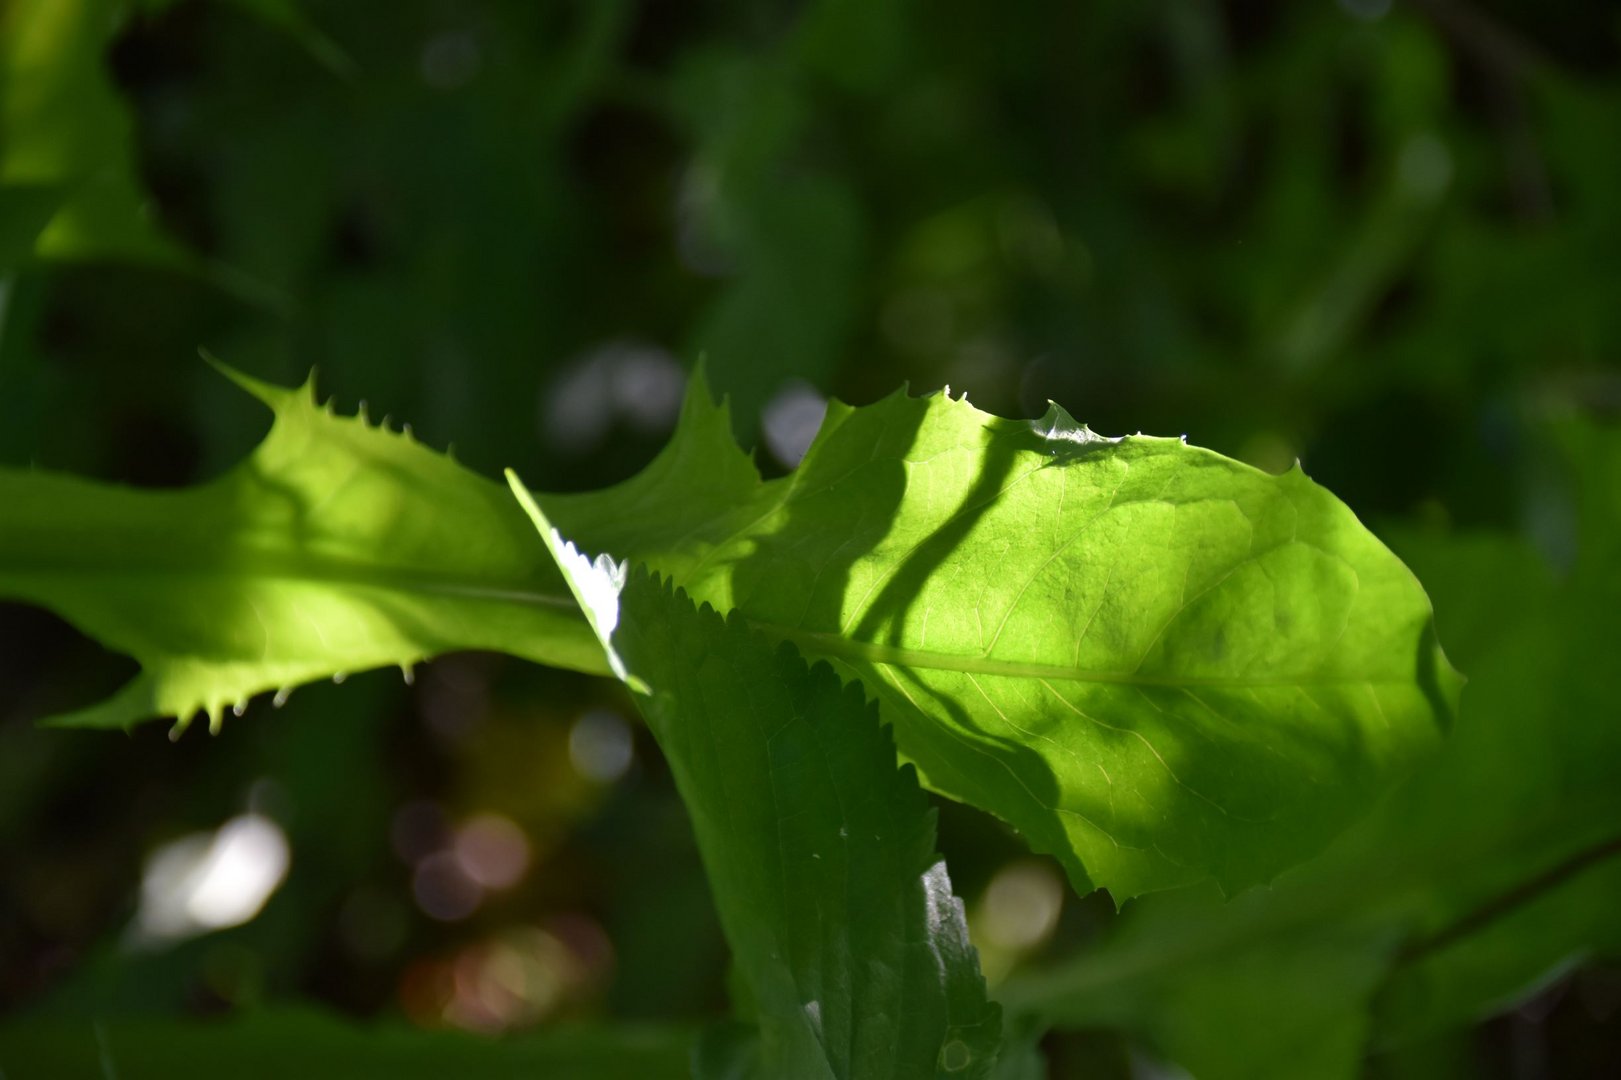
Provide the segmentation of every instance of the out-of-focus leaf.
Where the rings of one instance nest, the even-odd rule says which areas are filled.
[[[176,266],[190,265],[191,256],[152,223],[136,173],[133,124],[128,110],[111,84],[103,57],[125,8],[115,0],[13,0],[0,15],[0,190],[6,196],[0,204],[8,251],[18,246],[11,234],[26,230],[30,256],[46,259],[114,258]],[[44,215],[32,199],[25,214],[18,209],[19,190],[55,192],[54,206]]]
[[[1004,1017],[1002,1045],[991,1080],[1046,1080],[1050,1075],[1048,1063],[1039,1044],[1046,1031],[1045,1024],[1028,1015],[1021,1017]]]
[[[1373,1001],[1374,1035],[1379,1046],[1397,1045],[1451,1028],[1463,1028],[1515,1007],[1552,982],[1591,960],[1621,957],[1621,928],[1617,927],[1616,902],[1621,893],[1621,825],[1611,811],[1610,824],[1618,830],[1614,839],[1595,843],[1522,883],[1523,901],[1513,890],[1505,893],[1501,914],[1486,910],[1481,925],[1470,927],[1459,937],[1402,963]]]
[[[0,269],[14,268],[27,262],[33,257],[34,247],[39,236],[66,198],[66,192],[60,184],[43,183],[0,185]]]
[[[613,665],[632,688],[669,762],[689,813],[760,1032],[754,1075],[774,1078],[988,1076],[999,1042],[999,1011],[988,1003],[962,911],[934,845],[933,816],[909,765],[897,770],[894,744],[859,685],[843,685],[826,664],[808,668],[792,647],[772,644],[736,616],[726,619],[640,568],[628,572],[603,557],[592,563],[558,535],[514,478],[513,482],[611,654]],[[707,1057],[721,1073],[737,1072],[750,1053],[733,1037],[711,1047]]]
[[[726,389],[739,408],[741,432],[753,433],[761,406],[790,378],[825,383],[835,368],[854,317],[862,235],[860,211],[849,188],[834,180],[797,178],[768,184],[748,196],[741,214],[738,277],[717,298],[692,335],[693,347],[709,355],[717,385]]]
[[[1056,968],[1004,984],[1000,994],[1011,1014],[1037,1013],[1058,1026],[1119,1028],[1145,1038],[1155,1051],[1203,1080],[1240,1077],[1270,1080],[1309,1076],[1316,1080],[1353,1077],[1369,1030],[1365,1011],[1359,1009],[1378,984],[1395,941],[1387,926],[1337,905],[1331,893],[1290,891],[1297,871],[1285,874],[1277,884],[1227,901],[1209,886],[1146,898],[1128,911],[1123,925],[1108,942]]]
[[[303,12],[295,0],[226,0],[292,37],[316,60],[337,76],[352,76],[356,71],[356,65],[350,56]]]
[[[138,172],[133,114],[111,82],[105,56],[134,5],[118,0],[15,0],[0,11],[0,202],[0,270],[38,260],[112,260],[151,264],[201,273],[220,288],[272,309],[286,307],[286,297],[233,267],[207,263],[175,241],[154,220],[151,201]],[[289,0],[229,0],[297,39],[316,59],[338,74],[353,72],[353,62]]]
[[[0,1069],[9,1080],[144,1080],[161,1080],[226,1071],[245,1080],[281,1080],[293,1076],[316,1080],[351,1080],[358,1077],[431,1078],[457,1077],[472,1080],[521,1075],[590,1078],[686,1078],[693,1032],[674,1028],[628,1027],[563,1028],[493,1039],[460,1033],[420,1031],[400,1026],[356,1026],[315,1011],[292,1010],[251,1014],[214,1022],[150,1018],[99,1021],[40,1018],[12,1022],[0,1030]]]
[[[685,181],[679,229],[680,249],[689,267],[726,280],[689,332],[690,348],[709,357],[715,381],[736,403],[738,431],[751,437],[768,398],[792,378],[823,385],[834,371],[856,319],[867,223],[854,189],[844,176],[809,171],[792,156],[808,117],[804,67],[814,64],[814,23],[824,21],[826,4],[806,12],[806,25],[767,54],[719,52],[684,66],[670,94],[682,119],[692,128],[697,147]],[[867,4],[860,9],[863,24],[877,25],[887,13]],[[850,42],[843,43],[844,71],[851,68]]]
[[[1612,556],[1618,538],[1613,532],[1577,568],[1541,616],[1507,628],[1500,646],[1484,658],[1465,696],[1465,727],[1430,798],[1410,808],[1408,843],[1477,852],[1474,864],[1431,881],[1432,898],[1408,947],[1374,1004],[1378,1039],[1389,1044],[1468,1024],[1512,1006],[1541,984],[1592,958],[1621,956],[1621,927],[1614,915],[1621,890],[1621,795],[1614,782],[1615,763],[1621,760],[1613,654],[1621,633],[1621,583]],[[1592,448],[1614,453],[1621,442],[1612,435]],[[1604,510],[1612,515],[1621,502],[1612,487]],[[1386,836],[1398,844],[1394,819]],[[1587,536],[1598,539],[1590,519]],[[1603,469],[1583,468],[1589,478]]]
[[[1201,1078],[1303,1075],[1299,1055],[1314,1046],[1317,1076],[1355,1076],[1364,1034],[1385,1045],[1487,1016],[1574,961],[1621,950],[1613,915],[1621,841],[1621,799],[1612,772],[1621,750],[1609,656],[1621,632],[1621,591],[1600,522],[1613,519],[1618,496],[1589,482],[1608,468],[1616,436],[1584,429],[1578,467],[1586,544],[1570,579],[1560,585],[1518,542],[1409,536],[1398,543],[1436,598],[1441,626],[1470,622],[1467,652],[1474,660],[1456,731],[1436,765],[1412,779],[1318,859],[1229,904],[1193,892],[1145,900],[1108,945],[1060,968],[1010,984],[1004,993],[1012,1008],[1032,1008],[1065,1023],[1109,1023],[1136,1030]],[[1236,1002],[1269,1024],[1237,1026]]]

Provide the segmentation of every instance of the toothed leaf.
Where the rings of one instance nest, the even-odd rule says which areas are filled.
[[[809,668],[789,645],[773,645],[735,616],[727,620],[639,568],[628,573],[606,559],[588,560],[560,537],[531,502],[533,515],[639,703],[668,760],[693,823],[722,919],[755,1008],[759,1042],[731,1045],[726,1061],[753,1060],[750,1075],[775,1078],[986,1077],[995,1059],[1000,1014],[987,1000],[962,913],[934,844],[934,820],[910,766],[897,767],[894,743],[858,684],[842,684],[827,664]]]
[[[223,711],[255,695],[346,672],[411,663],[450,649],[497,649],[556,665],[603,672],[601,653],[532,528],[505,489],[404,436],[317,406],[310,386],[290,391],[226,372],[275,412],[271,432],[250,458],[214,482],[178,491],[137,490],[41,472],[0,469],[0,595],[49,606],[89,635],[141,662],[141,674],[109,701],[57,719],[64,724],[122,728],[151,717],[177,717],[183,725],[200,711],[217,724]]]
[[[1266,878],[1319,848],[1437,739],[1457,683],[1433,642],[1428,601],[1412,576],[1332,496],[1296,471],[1276,478],[1170,438],[1101,439],[1056,409],[1038,422],[1003,421],[948,397],[894,397],[860,410],[837,404],[798,472],[764,484],[730,438],[725,411],[696,388],[671,446],[639,477],[602,493],[545,500],[550,516],[589,549],[648,564],[701,599],[860,678],[878,695],[901,749],[933,789],[993,811],[1061,859],[1078,889],[1106,886],[1119,898],[1212,877],[1230,891]],[[42,603],[143,663],[143,675],[111,701],[65,720],[105,726],[222,710],[260,691],[460,648],[489,648],[592,672],[609,666],[520,512],[495,486],[407,438],[319,410],[309,395],[235,378],[277,412],[271,435],[249,461],[216,482],[182,492],[138,492],[37,473],[0,472],[11,511],[0,525],[0,594]]]

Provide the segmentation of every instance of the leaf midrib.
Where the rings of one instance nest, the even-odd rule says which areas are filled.
[[[1400,677],[1286,675],[1257,677],[1163,676],[1093,670],[1074,667],[916,649],[859,640],[832,634],[805,631],[748,619],[751,627],[776,639],[790,642],[807,654],[881,666],[947,671],[955,673],[1179,689],[1391,685],[1411,681]]]
[[[271,581],[350,585],[359,588],[375,588],[398,592],[429,594],[476,601],[497,601],[532,607],[554,608],[579,612],[575,599],[566,593],[552,593],[493,578],[448,574],[403,567],[381,567],[332,557],[288,559],[257,552],[240,563],[216,562],[190,565],[157,561],[121,564],[115,568],[42,560],[20,566],[14,564],[0,575],[0,581],[25,581],[30,577],[68,576],[79,579],[173,578],[265,579]]]
[[[65,560],[37,559],[9,568],[0,581],[24,579],[30,575],[90,578],[242,578],[332,584],[562,610],[578,614],[577,601],[565,592],[547,592],[497,578],[447,574],[414,568],[378,566],[329,556],[291,558],[264,551],[244,551],[241,562],[184,563],[152,560],[104,568]],[[1404,679],[1345,676],[1282,675],[1247,677],[1164,675],[1107,671],[896,646],[749,619],[750,626],[774,639],[790,642],[809,655],[882,666],[981,675],[1171,689],[1231,689],[1395,684]]]

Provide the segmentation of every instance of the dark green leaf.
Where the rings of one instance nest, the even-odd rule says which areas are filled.
[[[689,1031],[643,1027],[607,1028],[567,1027],[494,1039],[453,1032],[416,1030],[401,1026],[356,1026],[322,1013],[301,1010],[250,1014],[219,1021],[183,1021],[165,1018],[69,1021],[41,1017],[0,1027],[0,1069],[9,1080],[161,1080],[226,1072],[243,1080],[353,1080],[360,1077],[478,1080],[524,1076],[560,1076],[585,1080],[630,1077],[677,1080],[686,1077],[693,1036]]]
[[[909,765],[897,770],[894,744],[858,684],[843,685],[827,665],[808,668],[791,646],[771,644],[734,615],[729,621],[640,569],[626,573],[603,558],[593,564],[562,541],[532,502],[527,503],[611,654],[611,662],[631,686],[672,768],[695,829],[716,900],[759,1026],[760,1077],[984,1077],[994,1063],[999,1033],[998,1011],[988,1003],[962,913],[934,844],[933,816]],[[732,1038],[710,1056],[732,1069],[748,1052]]]

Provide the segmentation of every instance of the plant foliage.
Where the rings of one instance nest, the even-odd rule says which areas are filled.
[[[1583,956],[1621,949],[1611,912],[1621,889],[1621,796],[1612,780],[1621,734],[1613,722],[1613,681],[1604,657],[1620,632],[1621,582],[1615,563],[1616,434],[1579,426],[1567,432],[1585,493],[1581,553],[1562,582],[1525,544],[1499,536],[1405,535],[1398,544],[1436,595],[1443,631],[1475,675],[1463,692],[1461,720],[1440,761],[1410,779],[1318,858],[1283,875],[1275,885],[1226,905],[1206,891],[1151,898],[1132,912],[1121,934],[1086,958],[1007,987],[1008,1001],[1075,1024],[1116,1024],[1137,1029],[1200,1077],[1355,1077],[1365,1041],[1387,1047],[1489,1016]],[[1266,1026],[1242,1023],[1246,1014],[1271,1017]]]
[[[1055,407],[1039,422],[1004,421],[943,394],[833,409],[800,468],[766,483],[731,439],[726,412],[695,382],[674,441],[645,472],[615,489],[538,501],[512,477],[514,497],[410,437],[317,404],[311,386],[287,391],[226,371],[275,412],[271,433],[249,459],[211,484],[176,492],[141,492],[28,470],[0,472],[0,492],[13,509],[0,526],[0,593],[46,605],[143,664],[140,676],[109,700],[58,719],[64,725],[123,727],[153,716],[207,715],[212,729],[252,695],[458,649],[501,649],[544,663],[617,674],[635,690],[687,803],[742,977],[748,1029],[706,1043],[708,1067],[768,1076],[985,1076],[996,1057],[997,1029],[916,781],[997,814],[1062,861],[1077,887],[1127,896],[1207,879],[1228,892],[1266,879],[1317,850],[1431,748],[1449,722],[1457,681],[1435,641],[1428,599],[1411,574],[1332,496],[1295,470],[1274,477],[1171,438],[1100,438]]]

